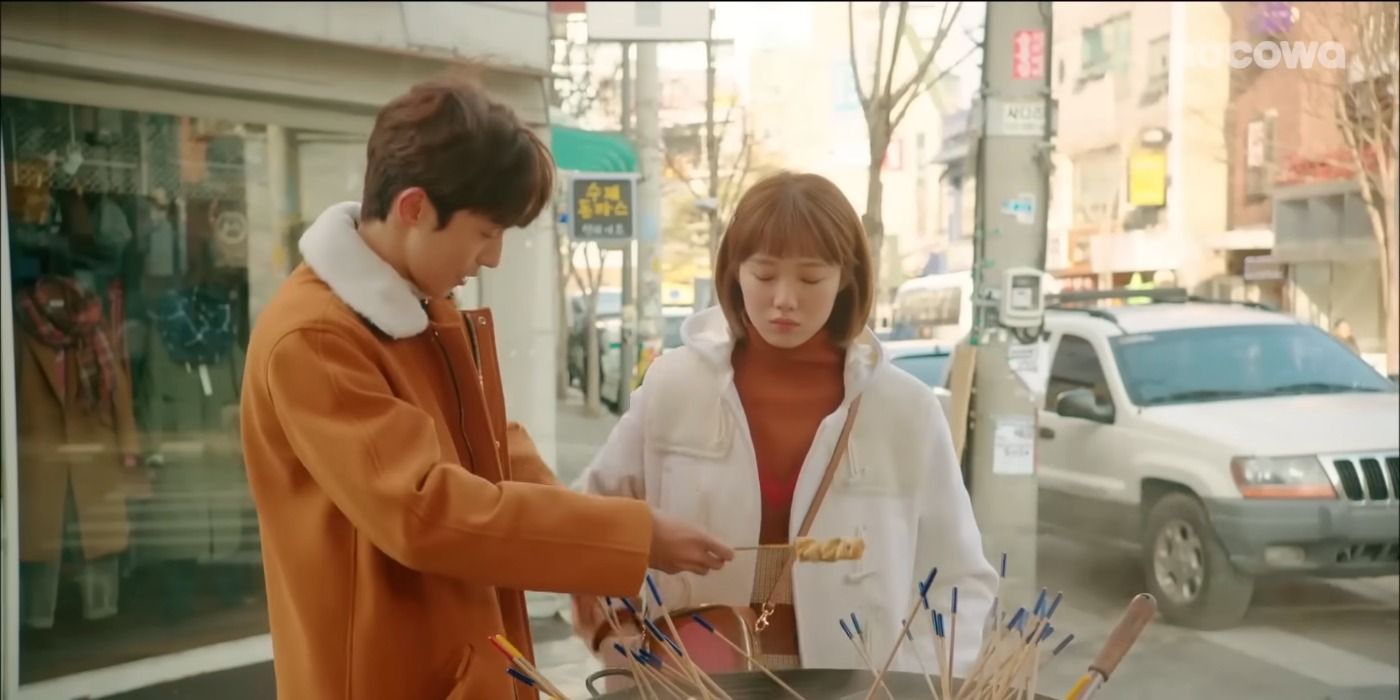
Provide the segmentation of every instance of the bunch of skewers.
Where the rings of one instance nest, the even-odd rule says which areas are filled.
[[[1037,698],[1039,672],[1053,659],[1058,656],[1074,641],[1074,634],[1066,634],[1056,640],[1052,620],[1064,597],[1062,592],[1049,599],[1048,590],[1042,588],[1032,608],[1018,607],[1013,613],[1003,607],[999,596],[995,598],[983,632],[978,656],[960,683],[953,683],[958,615],[958,588],[952,588],[949,617],[929,604],[928,594],[938,573],[936,567],[918,586],[903,627],[884,663],[877,669],[869,655],[858,619],[852,614],[850,627],[841,620],[841,628],[876,678],[863,700],[872,700],[882,692],[890,700],[896,700],[883,681],[904,640],[913,641],[911,630],[917,618],[926,617],[932,630],[939,681],[936,685],[923,657],[916,655],[932,700],[1016,700]],[[1087,700],[1106,682],[1156,612],[1155,599],[1145,594],[1135,597],[1087,671],[1074,686],[1064,700]],[[1002,556],[1000,574],[1004,580],[1006,573],[1006,555]]]
[[[1056,638],[1052,621],[1064,594],[1051,598],[1043,588],[1031,608],[1004,609],[999,597],[994,599],[977,657],[960,683],[953,683],[958,616],[958,590],[953,588],[948,616],[928,603],[928,595],[938,574],[936,568],[918,585],[900,633],[882,664],[877,666],[871,656],[866,631],[855,614],[840,620],[838,625],[874,678],[863,700],[872,700],[881,695],[888,700],[898,700],[884,682],[904,640],[913,643],[913,628],[919,618],[926,620],[933,634],[937,680],[921,655],[915,654],[932,700],[1035,700],[1040,671],[1074,641],[1073,633]],[[647,576],[650,605],[644,597],[641,611],[628,598],[620,601],[645,630],[644,637],[657,641],[652,650],[645,644],[631,648],[616,642],[613,649],[623,657],[641,700],[734,700],[715,680],[693,661],[653,580]],[[1089,700],[1106,682],[1156,613],[1156,601],[1145,593],[1134,598],[1086,672],[1071,689],[1065,700]],[[555,700],[569,699],[505,639],[498,635],[490,640],[513,665],[507,670],[513,678]],[[776,685],[784,696],[805,700],[804,696],[698,614],[690,618]],[[599,604],[616,640],[629,638],[612,599]],[[1005,578],[1007,558],[1003,554],[1000,574]]]

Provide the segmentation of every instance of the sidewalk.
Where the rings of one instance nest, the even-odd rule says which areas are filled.
[[[605,408],[599,408],[600,414],[596,416],[587,415],[581,393],[571,389],[568,398],[558,403],[556,433],[557,461],[555,468],[559,478],[563,483],[571,485],[583,472],[604,443],[618,419]]]
[[[532,629],[534,637],[537,665],[546,676],[571,698],[588,698],[584,683],[588,675],[602,668],[591,655],[582,642],[572,636],[567,600],[561,596],[532,597]],[[570,486],[580,477],[619,419],[603,408],[597,416],[587,415],[581,393],[571,390],[569,397],[557,405],[556,449],[557,453],[556,473],[561,482]],[[561,611],[553,615],[555,608]]]

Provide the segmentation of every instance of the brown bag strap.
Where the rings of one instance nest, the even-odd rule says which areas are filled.
[[[806,537],[809,533],[819,508],[823,501],[830,487],[843,456],[847,449],[851,432],[860,402],[860,396],[853,400],[844,423],[833,453],[825,469],[822,480],[815,494],[811,505],[805,515],[797,537]]]
[[[852,401],[834,450],[826,467],[822,479],[796,536],[798,538],[807,537],[814,523],[818,511],[831,485],[842,458],[846,451],[861,398],[858,396]],[[787,584],[796,561],[796,552],[790,549],[782,571],[766,599],[761,616],[755,626],[756,631],[762,631],[767,625],[767,619],[774,607],[771,602],[778,591]]]

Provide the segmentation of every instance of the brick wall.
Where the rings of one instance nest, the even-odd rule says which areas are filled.
[[[1231,70],[1231,104],[1226,118],[1227,141],[1229,152],[1229,228],[1268,226],[1272,224],[1272,200],[1267,196],[1248,195],[1247,145],[1249,123],[1273,111],[1273,161],[1276,176],[1292,156],[1310,157],[1334,151],[1345,145],[1333,119],[1332,106],[1335,93],[1329,82],[1345,75],[1314,63],[1313,69],[1286,69],[1281,65],[1269,71],[1255,67]],[[1322,2],[1290,3],[1297,11],[1297,19],[1291,28],[1273,37],[1255,32],[1258,6],[1280,3],[1228,2],[1223,4],[1232,23],[1231,40],[1255,43],[1266,41],[1287,42],[1328,41],[1333,37],[1339,17],[1335,4]]]

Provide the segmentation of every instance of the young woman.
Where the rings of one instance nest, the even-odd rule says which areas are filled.
[[[876,664],[882,664],[908,615],[916,584],[938,566],[928,602],[948,615],[955,586],[959,600],[955,667],[964,670],[974,660],[998,577],[982,552],[980,535],[954,454],[949,426],[935,395],[916,379],[891,365],[866,323],[873,300],[872,259],[859,217],[834,183],[816,175],[783,173],[762,181],[744,195],[719,248],[714,278],[719,305],[690,317],[682,327],[684,346],[657,358],[631,405],[579,483],[590,493],[631,496],[706,529],[740,551],[726,568],[704,575],[654,576],[669,610],[721,605],[740,613],[764,666],[774,668],[865,668],[865,661],[838,624],[856,614]],[[818,497],[809,538],[859,538],[865,544],[858,560],[789,563],[793,542]],[[575,629],[605,658],[615,642],[594,598],[575,599]],[[891,669],[919,672],[919,659],[937,673],[928,613],[923,612],[911,629],[917,642],[904,644]],[[844,451],[834,455],[848,417],[854,417]],[[836,468],[825,490],[823,480],[834,457]],[[718,620],[736,618],[711,610]]]

